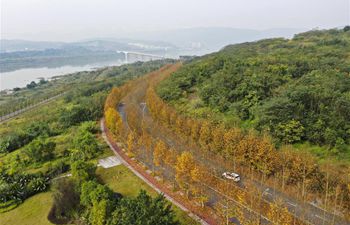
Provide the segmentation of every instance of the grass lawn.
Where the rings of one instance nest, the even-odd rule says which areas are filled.
[[[8,212],[0,214],[0,224],[3,225],[49,225],[53,224],[48,221],[47,216],[52,205],[52,201],[51,192],[44,192],[31,197],[26,200],[16,208]]]
[[[146,190],[149,194],[153,196],[157,195],[157,193],[145,183],[135,175],[126,167],[122,165],[106,169],[99,167],[96,172],[99,178],[102,182],[106,184],[113,190],[123,195],[123,196],[136,197],[139,192],[142,189]],[[172,206],[175,212],[178,220],[184,225],[189,225],[200,224],[191,218],[186,214],[186,213],[175,206]]]

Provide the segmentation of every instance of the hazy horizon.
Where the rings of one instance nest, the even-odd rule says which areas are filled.
[[[99,35],[88,37],[84,37],[80,39],[65,40],[47,39],[33,38],[35,39],[25,38],[5,38],[2,36],[0,36],[0,40],[26,41],[41,42],[60,42],[65,43],[80,42],[94,40],[119,40],[128,39],[137,41],[138,40],[142,40],[147,41],[148,37],[146,40],[142,39],[136,39],[137,35],[139,34],[143,37],[144,35],[171,32],[186,30],[211,29],[227,29],[247,31],[256,31],[260,32],[261,31],[286,30],[290,30],[300,32],[310,30],[309,28],[288,28],[280,27],[264,29],[257,29],[243,28],[218,26],[214,27],[208,27],[202,26],[204,27],[187,27],[172,29],[157,30],[137,31],[132,32],[120,33],[120,35],[111,35],[99,36]],[[159,40],[153,40],[156,41],[161,41],[162,37],[160,37]],[[337,27],[341,28],[344,26],[339,26]],[[319,28],[322,29],[329,29],[327,28]],[[328,27],[331,28],[337,28],[335,27]]]
[[[244,2],[228,0],[223,0],[215,3],[209,0],[193,1],[179,0],[175,1],[153,0],[145,1],[139,0],[119,1],[106,0],[102,1],[92,0],[77,0],[73,1],[63,0],[1,0],[1,39],[16,39],[44,41],[75,41],[93,38],[111,37],[116,38],[127,37],[132,34],[188,28],[209,27],[221,27],[243,29],[262,30],[278,28],[295,28],[299,29],[326,28],[333,28],[349,24],[350,17],[349,0],[330,0],[316,1],[288,0],[284,1],[276,0],[271,0],[263,2],[258,0],[249,0]]]

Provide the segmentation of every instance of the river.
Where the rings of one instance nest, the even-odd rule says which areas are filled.
[[[55,76],[67,74],[82,71],[89,71],[98,68],[108,66],[115,66],[120,65],[124,62],[120,61],[109,62],[103,62],[92,64],[85,65],[81,66],[64,66],[53,68],[44,67],[42,68],[29,68],[21,69],[9,72],[4,72],[0,73],[0,90],[12,89],[16,87],[24,87],[32,81],[39,81],[40,78],[48,79]]]

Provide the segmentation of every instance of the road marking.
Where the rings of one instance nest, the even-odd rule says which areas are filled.
[[[298,205],[290,202],[287,202],[287,204],[292,205],[290,206],[296,207]]]
[[[327,219],[316,214],[315,213],[315,217],[317,217],[325,221],[329,221]]]

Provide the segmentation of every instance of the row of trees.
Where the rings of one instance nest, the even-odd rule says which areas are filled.
[[[261,190],[256,190],[253,192],[249,192],[220,178],[215,176],[211,171],[195,159],[190,151],[179,152],[175,148],[169,147],[166,143],[161,140],[152,138],[150,134],[144,129],[143,133],[136,138],[128,138],[127,147],[129,154],[137,158],[143,160],[142,156],[145,150],[148,155],[148,165],[151,165],[153,171],[161,176],[166,180],[170,180],[173,184],[175,189],[177,187],[184,191],[188,200],[193,200],[198,202],[203,209],[211,196],[210,192],[215,192],[220,197],[216,203],[215,211],[224,219],[226,224],[230,224],[230,219],[234,217],[238,219],[241,224],[258,224],[261,218],[261,215],[265,215],[271,221],[277,224],[291,224],[294,220],[296,225],[299,223],[287,209],[281,201],[269,203],[262,199]],[[139,135],[135,132],[130,132],[128,137],[133,137]],[[130,140],[139,140],[133,142]]]
[[[147,94],[147,105],[154,119],[172,130],[179,136],[188,142],[197,144],[203,151],[221,155],[225,161],[232,165],[232,167],[235,171],[237,165],[247,167],[251,170],[257,171],[265,177],[271,177],[278,178],[281,184],[282,189],[285,189],[287,185],[297,188],[302,192],[302,199],[307,198],[306,193],[317,193],[327,202],[331,199],[337,199],[334,205],[342,204],[343,209],[348,212],[350,204],[349,173],[349,169],[341,169],[322,167],[317,164],[315,158],[304,152],[297,152],[287,147],[276,150],[271,140],[267,134],[263,135],[256,134],[252,131],[245,132],[238,128],[232,128],[226,127],[222,124],[214,123],[208,120],[202,119],[195,119],[178,114],[173,108],[169,106],[158,96],[153,88],[149,88]],[[335,190],[341,190],[340,193]]]
[[[134,118],[133,122],[129,124],[131,129],[126,137],[126,149],[128,154],[135,157],[147,165],[150,165],[153,171],[157,173],[159,172],[164,179],[169,179],[169,175],[174,178],[173,184],[186,192],[187,197],[196,201],[203,207],[209,198],[208,192],[208,188],[216,189],[221,195],[223,199],[228,200],[226,209],[218,206],[216,210],[222,214],[229,224],[229,218],[236,217],[244,224],[251,224],[259,220],[260,215],[255,213],[254,219],[249,219],[244,216],[246,210],[253,210],[269,215],[269,218],[279,224],[288,224],[292,219],[291,215],[280,203],[277,208],[274,203],[270,206],[264,201],[265,211],[260,210],[258,205],[252,203],[247,193],[234,185],[230,184],[212,174],[207,168],[194,159],[193,155],[188,151],[180,152],[174,148],[170,148],[166,143],[161,140],[153,138],[145,126],[141,125],[141,129],[137,129],[134,133],[133,129],[138,128],[136,112],[134,116],[128,114],[128,118]],[[123,87],[112,90],[107,98],[108,102],[105,108],[106,125],[117,138],[125,137],[125,128],[122,124],[121,117],[115,108],[120,103],[122,96],[120,91]],[[196,132],[197,138],[201,140],[201,145],[208,150],[212,147],[211,136],[211,129],[201,131],[199,122],[198,125],[198,129]],[[191,135],[190,131],[186,134],[182,129],[183,125],[180,120],[174,120],[182,126],[176,127],[182,136]],[[237,130],[226,136],[227,141],[237,137],[235,135],[244,136]],[[217,133],[215,139],[220,139],[224,134],[224,129],[221,133]],[[218,204],[220,206],[224,201],[220,200]],[[216,140],[216,145],[221,141]],[[148,101],[148,107],[152,108]],[[225,151],[223,145],[221,151]],[[246,205],[251,202],[251,206]],[[208,137],[207,141],[204,137]]]

